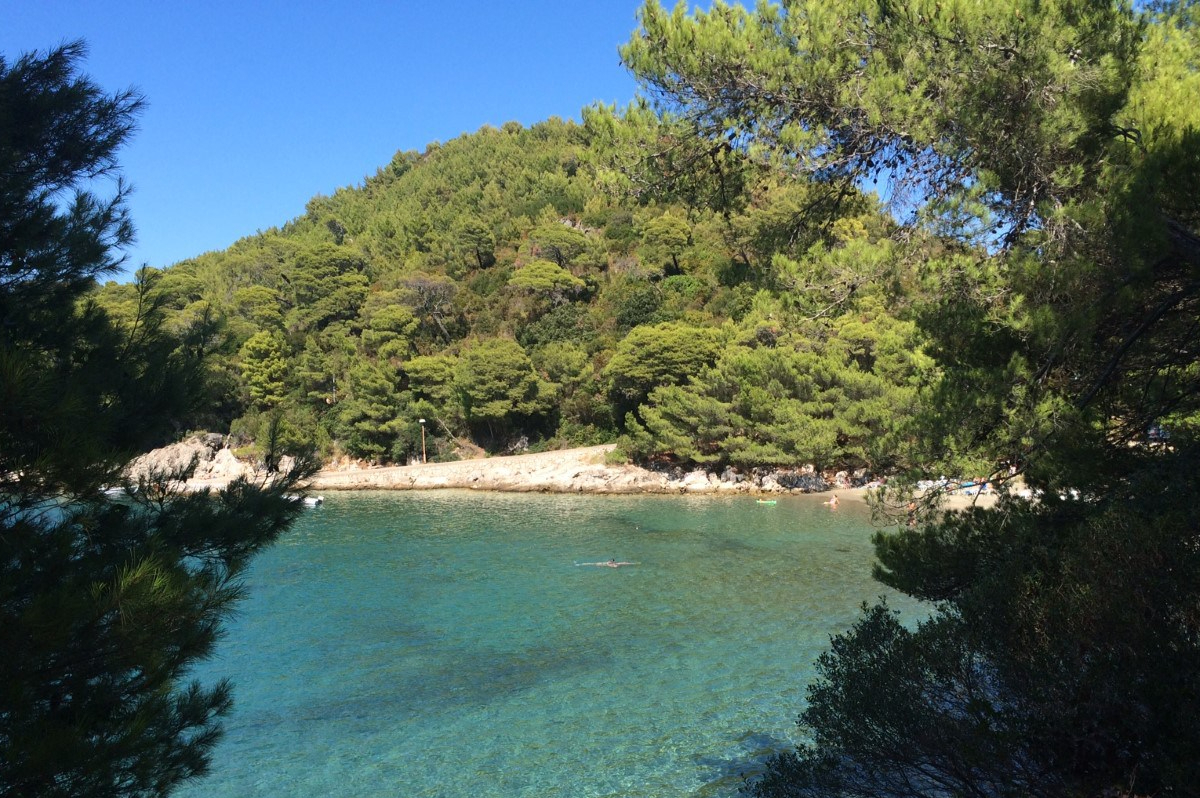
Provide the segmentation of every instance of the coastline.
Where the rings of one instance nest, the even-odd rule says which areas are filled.
[[[751,484],[724,482],[700,470],[683,474],[682,478],[628,464],[606,464],[606,458],[616,446],[607,444],[582,448],[448,462],[399,466],[322,470],[309,481],[309,490],[417,490],[460,489],[517,492],[613,494],[662,493],[754,493]]]
[[[750,495],[768,498],[836,493],[842,502],[866,503],[870,488],[831,484],[810,475],[801,488],[780,485],[781,472],[755,476],[679,470],[661,471],[628,464],[610,464],[605,461],[616,445],[607,444],[591,447],[448,462],[381,467],[352,465],[321,470],[303,486],[308,492],[374,490],[464,490],[511,492],[567,493],[603,495],[627,494],[685,494]],[[139,471],[155,468],[165,470],[196,457],[197,465],[194,477],[185,483],[185,490],[221,489],[238,476],[256,477],[255,473],[223,447],[219,436],[202,436],[163,449],[135,461],[130,470],[135,479]],[[949,496],[942,497],[942,509],[957,509],[994,504],[996,496]]]
[[[612,494],[741,494],[766,497],[836,494],[842,502],[865,504],[872,490],[866,487],[840,487],[832,485],[823,490],[806,490],[784,487],[769,479],[763,487],[748,478],[735,483],[703,470],[671,474],[628,464],[606,464],[606,457],[616,446],[607,444],[591,447],[441,463],[420,464],[404,466],[322,470],[309,481],[308,490],[423,490],[460,489],[509,492]],[[943,509],[964,509],[974,506],[988,507],[995,504],[997,496],[945,495],[938,505]]]

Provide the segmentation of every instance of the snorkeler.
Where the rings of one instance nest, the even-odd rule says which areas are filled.
[[[601,562],[575,563],[576,566],[593,566],[617,568],[623,566],[637,565],[637,562],[623,561],[618,562],[614,559],[610,559],[609,561]]]

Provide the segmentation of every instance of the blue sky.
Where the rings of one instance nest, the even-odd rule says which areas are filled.
[[[150,102],[136,134],[121,156],[125,176],[136,187],[130,203],[138,234],[127,265],[166,266],[295,218],[312,196],[359,183],[391,160],[392,154],[512,120],[528,125],[549,117],[578,118],[580,109],[596,101],[623,105],[633,98],[636,84],[620,63],[616,48],[634,32],[639,0],[472,2],[468,0],[366,2],[256,1],[6,0],[0,6],[0,51],[8,58],[83,37],[91,48],[84,70],[105,89],[138,88]]]

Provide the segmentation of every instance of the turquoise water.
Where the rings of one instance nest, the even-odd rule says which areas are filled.
[[[788,746],[815,657],[856,618],[859,604],[884,592],[869,578],[871,529],[865,508],[844,505],[833,513],[813,497],[784,498],[772,507],[741,498],[595,497],[442,492],[333,494],[256,562],[249,579],[250,594],[215,658],[202,668],[200,678],[231,677],[237,702],[209,777],[179,792],[187,798],[270,796],[582,796],[730,796],[767,752]],[[640,563],[616,569],[573,565],[612,557]]]

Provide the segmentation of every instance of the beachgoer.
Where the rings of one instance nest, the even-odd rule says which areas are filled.
[[[608,560],[610,561],[600,562],[576,563],[577,566],[592,566],[617,568],[623,566],[637,565],[637,562],[625,561],[617,561],[613,559]]]
[[[831,509],[836,509],[839,504],[839,500],[836,494],[834,494],[831,499],[825,502]]]

